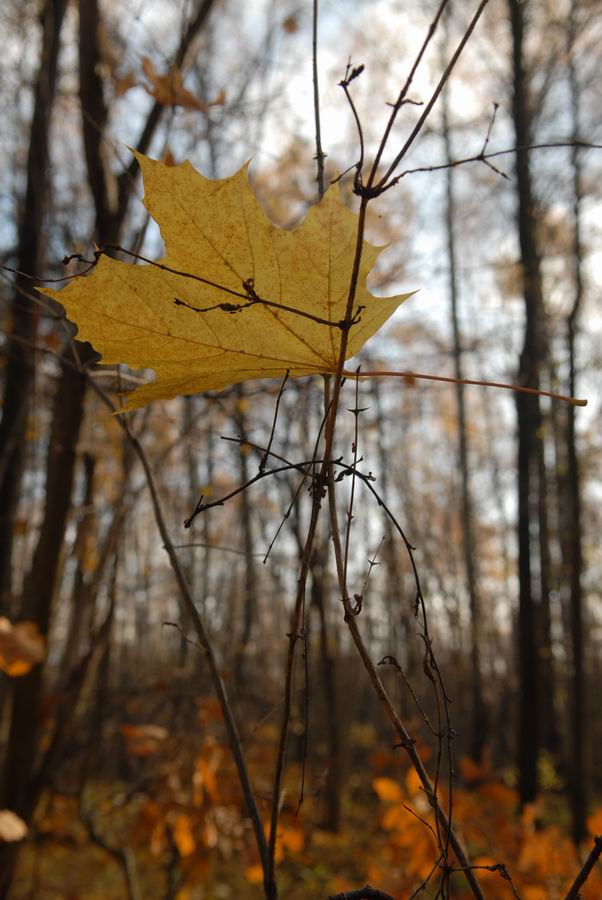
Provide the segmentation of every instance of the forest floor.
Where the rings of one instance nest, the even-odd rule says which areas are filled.
[[[262,874],[250,824],[243,811],[237,781],[226,747],[212,734],[206,734],[195,747],[174,742],[156,726],[124,726],[126,778],[89,780],[84,790],[47,793],[38,808],[35,824],[21,850],[12,900],[93,900],[136,897],[146,900],[221,900],[262,897]],[[292,763],[287,773],[277,851],[280,897],[317,899],[370,884],[402,900],[432,876],[421,897],[434,896],[440,878],[433,818],[417,777],[397,752],[364,748],[364,760],[347,767],[338,832],[325,828],[326,769],[308,761],[304,802],[296,815],[301,779],[301,765]],[[591,846],[584,845],[579,855],[569,837],[569,815],[561,790],[549,790],[534,804],[521,810],[511,776],[465,758],[459,761],[452,794],[454,825],[469,849],[474,866],[498,867],[478,871],[487,899],[562,900]],[[262,813],[268,822],[274,726],[261,726],[249,760]],[[599,863],[581,893],[583,900],[602,898],[602,867]],[[587,819],[591,837],[602,832],[601,807]],[[453,875],[453,897],[469,897],[461,872]],[[449,800],[443,783],[438,790],[443,804]]]

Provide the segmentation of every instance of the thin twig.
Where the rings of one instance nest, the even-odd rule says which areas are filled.
[[[439,867],[442,857],[440,854],[425,879],[421,883],[412,893],[407,900],[413,900],[418,894],[427,889],[428,885],[430,882],[434,874]]]
[[[372,557],[368,559],[368,568],[359,598],[355,595],[356,602],[363,604],[366,598],[368,583],[374,567],[381,565],[375,561],[386,539],[383,535]],[[356,463],[354,463],[354,476],[356,473]]]
[[[178,544],[174,544],[174,549],[178,550],[200,548],[211,549],[223,552],[227,552],[245,557],[249,555],[245,550],[221,545],[204,542],[187,542],[189,543]],[[250,555],[259,558],[264,555],[261,553],[254,553]]]
[[[396,669],[409,692],[422,718],[434,737],[439,738],[441,737],[440,733],[435,730],[426,711],[421,703],[405,673],[393,655],[387,655],[379,661],[378,666],[391,665]]]
[[[449,161],[441,164],[411,168],[403,171],[394,178],[388,185],[392,187],[408,175],[419,173],[430,173],[449,169],[476,162],[482,162],[488,165],[499,175],[507,180],[510,176],[488,163],[491,159],[506,155],[515,154],[520,151],[530,151],[543,149],[562,148],[593,149],[602,149],[602,144],[580,141],[558,141],[556,142],[538,143],[485,153],[484,148],[476,155]]]
[[[324,163],[325,155],[323,151],[321,140],[320,108],[319,93],[318,68],[318,0],[313,0],[312,35],[312,67],[315,132],[316,150],[317,176],[319,199],[323,197],[325,190],[325,180]]]
[[[580,890],[586,882],[594,867],[602,853],[602,836],[596,836],[594,839],[594,845],[580,871],[576,877],[574,882],[565,896],[564,900],[577,900],[580,896]]]
[[[515,384],[472,379],[457,379],[450,376],[442,376],[405,371],[393,371],[380,370],[376,371],[362,371],[359,377],[365,378],[370,377],[399,377],[407,379],[420,379],[455,384],[460,384],[487,387],[492,387],[510,390],[517,392],[535,394],[539,396],[544,396],[576,406],[585,407],[588,401],[584,399],[578,399],[557,393]],[[353,377],[355,373],[345,372],[346,376]]]
[[[259,465],[259,472],[264,472],[268,456],[274,439],[280,403],[289,377],[289,371],[288,369],[282,382],[277,396],[271,430],[266,451],[261,458]]]
[[[163,263],[156,261],[116,244],[107,244],[93,253],[94,259],[88,260],[78,253],[67,257],[62,261],[66,264],[75,258],[88,266],[83,271],[75,274],[69,278],[77,278],[85,275],[96,266],[100,258],[116,251],[122,253],[168,273],[200,283],[232,296],[242,299],[245,302],[236,304],[224,302],[205,307],[197,307],[175,296],[173,303],[200,314],[220,310],[230,314],[234,314],[256,305],[260,305],[296,315],[326,326],[346,331],[359,322],[363,307],[359,307],[350,321],[346,318],[338,321],[333,321],[296,308],[261,297],[255,292],[253,278],[245,279],[241,285],[242,290],[231,288],[202,276],[174,268]]]
[[[360,178],[364,163],[365,155],[365,143],[362,124],[349,88],[350,83],[361,74],[364,69],[364,65],[352,68],[350,60],[346,68],[345,77],[338,83],[343,89],[357,128],[360,153],[358,161],[331,182],[334,183],[340,180],[346,173],[352,169],[356,169],[356,181]]]
[[[299,471],[305,474],[305,468],[311,467],[312,461],[305,461],[301,463],[288,463],[281,466],[268,470],[259,471],[257,474],[218,499],[207,503],[203,503],[203,497],[201,497],[192,513],[184,522],[184,526],[188,529],[199,514],[213,508],[224,505],[227,501],[240,494],[256,483],[263,479],[283,472],[292,470]],[[240,443],[245,444],[250,443],[244,438],[240,438]]]

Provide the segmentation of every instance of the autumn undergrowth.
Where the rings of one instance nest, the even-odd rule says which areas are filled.
[[[71,791],[47,793],[40,802],[31,839],[21,856],[13,897],[18,900],[34,895],[39,900],[68,896],[128,898],[129,894],[123,868],[110,852],[123,847],[134,855],[140,897],[171,896],[178,900],[257,898],[263,875],[215,701],[208,698],[199,702],[206,726],[203,737],[193,732],[164,737],[124,730],[121,736],[128,759],[142,777],[138,791],[131,791],[131,779],[96,778],[87,785],[83,801],[94,817],[94,837],[82,817],[79,799]],[[325,897],[370,882],[395,897],[408,897],[429,877],[436,849],[432,815],[415,771],[393,750],[384,750],[374,727],[355,723],[349,730],[349,749],[356,761],[343,798],[344,829],[335,833],[323,827],[324,799],[318,788],[308,792],[301,815],[295,815],[295,798],[301,772],[300,762],[290,762],[285,778],[277,848],[280,888],[286,898]],[[465,757],[460,760],[454,803],[455,824],[479,870],[480,880],[488,898],[510,900],[518,895],[525,900],[551,900],[565,896],[580,862],[569,836],[568,811],[555,793],[543,794],[537,804],[520,811],[517,792],[510,784],[512,773],[498,773],[489,765],[487,752],[481,765]],[[276,724],[266,722],[257,729],[249,761],[256,784],[268,788],[273,769]],[[594,871],[582,892],[583,900],[596,900],[602,893],[602,875]],[[319,783],[318,772],[327,761],[316,754],[311,765],[311,784]],[[590,833],[602,830],[602,807],[587,820]],[[471,896],[455,875],[453,897]],[[503,858],[513,879],[511,884],[497,866]],[[432,885],[419,894],[428,899],[436,894]],[[425,744],[420,751],[427,761],[433,751]]]

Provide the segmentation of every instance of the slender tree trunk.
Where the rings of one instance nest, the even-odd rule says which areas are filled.
[[[61,681],[65,684],[69,678],[75,661],[80,656],[80,646],[82,635],[86,633],[85,625],[90,625],[89,616],[89,594],[87,588],[88,578],[86,560],[93,537],[94,525],[94,478],[96,466],[96,459],[91,453],[86,453],[83,458],[84,484],[80,510],[80,518],[74,546],[74,553],[77,563],[71,594],[71,611],[61,669]]]
[[[417,670],[419,653],[417,629],[413,607],[414,598],[413,587],[408,591],[405,584],[401,566],[396,550],[396,535],[388,517],[384,517],[383,525],[385,533],[385,542],[382,549],[383,562],[387,572],[387,580],[389,605],[394,611],[396,624],[400,624],[403,642],[401,657],[398,661],[410,681]],[[391,504],[391,489],[389,476],[390,456],[387,450],[385,434],[381,431],[378,438],[377,447],[380,474],[379,479],[381,495],[387,504]],[[374,378],[371,389],[375,407],[376,419],[381,430],[386,421],[386,413],[383,406],[379,380]],[[404,689],[401,695],[401,710],[408,716],[412,702]]]
[[[549,490],[549,480],[545,457],[545,427],[547,423],[543,422],[537,437],[537,452],[539,487],[538,502],[538,521],[540,581],[540,614],[538,638],[538,654],[540,670],[541,696],[541,744],[552,756],[556,761],[560,747],[560,738],[556,708],[556,684],[555,669],[552,648],[552,624],[551,593],[556,581],[550,550],[550,531],[548,510]]]
[[[578,845],[586,836],[585,819],[586,811],[585,792],[584,738],[585,734],[584,698],[585,694],[584,674],[582,574],[582,527],[580,470],[575,425],[575,407],[569,405],[567,412],[567,490],[566,518],[563,530],[565,537],[565,567],[570,589],[570,609],[572,662],[571,747],[572,753],[570,776],[573,838]],[[568,52],[573,140],[572,159],[573,185],[573,234],[574,296],[572,309],[568,318],[569,390],[572,397],[577,395],[576,345],[584,289],[583,280],[583,251],[581,234],[582,202],[583,195],[580,150],[577,145],[580,135],[580,99],[573,42],[577,25],[577,2],[573,0],[570,13],[570,26],[568,30]]]
[[[234,668],[235,682],[239,690],[243,688],[245,672],[245,661],[257,612],[257,574],[256,561],[253,555],[254,551],[253,528],[249,492],[244,490],[240,496],[240,521],[244,551],[245,551],[243,592],[243,626],[242,633],[236,646]],[[235,418],[237,428],[241,438],[245,438],[247,433],[247,419],[244,407],[244,388],[237,388],[238,408]],[[249,464],[248,447],[241,444],[238,449],[239,480],[242,485],[249,480]]]
[[[15,515],[19,495],[27,445],[25,439],[35,367],[35,353],[31,345],[35,342],[39,311],[28,275],[41,273],[44,261],[44,224],[48,195],[48,165],[50,125],[56,87],[61,28],[67,4],[66,0],[47,0],[42,11],[43,32],[40,65],[34,93],[34,106],[27,166],[27,187],[20,228],[16,268],[26,275],[18,275],[11,306],[12,336],[6,368],[0,428],[0,612],[12,612],[9,608],[12,591],[11,565]]]
[[[536,549],[539,530],[537,496],[541,489],[538,459],[538,442],[542,420],[539,399],[536,395],[516,393],[518,435],[518,479],[519,615],[518,619],[520,708],[518,760],[520,797],[523,803],[534,801],[537,793],[537,763],[540,740],[541,697],[537,631],[538,627],[537,601],[542,598],[540,589],[535,586],[538,563]],[[526,0],[509,0],[513,61],[513,98],[512,109],[517,149],[516,156],[517,220],[522,270],[523,295],[525,307],[525,330],[518,375],[519,383],[535,388],[539,386],[541,368],[547,358],[545,336],[544,309],[540,257],[536,239],[536,210],[528,152],[525,148],[531,143],[531,115],[528,78],[524,58]]]
[[[484,701],[480,658],[482,625],[481,606],[478,584],[477,555],[474,531],[474,518],[469,466],[469,453],[466,416],[465,389],[460,382],[464,377],[462,346],[458,313],[457,255],[454,226],[456,212],[454,190],[454,169],[450,166],[446,171],[446,189],[445,222],[449,279],[448,285],[453,342],[454,376],[458,381],[455,387],[458,416],[458,459],[461,483],[461,516],[463,540],[463,553],[470,612],[471,706],[470,751],[474,760],[480,760],[487,737],[487,713]],[[448,165],[453,160],[449,125],[448,90],[442,92],[442,122],[446,159]]]
[[[326,562],[328,547],[323,549],[317,541],[310,564],[311,580],[311,605],[317,610],[320,623],[320,657],[326,709],[328,756],[328,768],[325,787],[326,803],[326,814],[324,825],[329,831],[337,832],[340,826],[341,809],[342,767],[340,732],[340,717],[336,671],[336,655],[326,612],[325,593]]]

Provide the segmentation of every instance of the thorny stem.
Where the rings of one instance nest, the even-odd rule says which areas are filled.
[[[353,455],[353,459],[352,468],[353,470],[349,503],[347,515],[347,527],[345,532],[344,555],[344,565],[345,581],[347,581],[348,562],[349,554],[352,521],[354,517],[353,512],[355,495],[356,471],[358,460],[359,426],[359,418],[361,411],[359,407],[359,378],[360,370],[358,366],[355,382],[355,403],[352,412],[354,416],[354,435],[352,451]],[[355,610],[359,615],[362,605],[362,597],[360,596]]]
[[[326,462],[325,458],[321,463],[320,476],[312,475],[312,505],[311,518],[303,550],[296,595],[288,637],[289,641],[285,679],[285,691],[273,788],[268,849],[268,864],[264,885],[267,900],[274,900],[277,896],[277,888],[274,873],[278,819],[280,810],[280,800],[281,786],[284,770],[292,704],[292,695],[296,642],[301,636],[300,627],[305,609],[305,593],[311,558],[324,488],[323,483]],[[312,463],[303,471],[303,481],[317,464],[320,441],[330,408],[327,404],[325,415],[319,428],[313,451]],[[263,455],[278,457],[273,452],[267,449]],[[264,562],[269,554],[274,541],[272,541]]]
[[[484,900],[484,896],[463,847],[438,801],[431,781],[413,742],[403,723],[397,714],[365,645],[358,627],[357,618],[350,607],[346,579],[346,568],[338,521],[333,471],[329,461],[332,451],[350,329],[342,329],[338,360],[326,422],[324,460],[321,474],[326,476],[331,527],[335,553],[335,560],[340,592],[345,614],[345,620],[362,661],[378,697],[413,765],[435,813],[437,825],[441,826],[462,867],[473,894],[479,900]],[[356,246],[344,321],[351,323],[362,255],[367,206],[370,199],[370,192],[363,192],[361,196],[358,220]],[[477,12],[467,30],[430,101],[426,110],[389,172],[381,182],[383,184],[397,165],[419,132],[475,26],[478,19],[488,0],[482,0]],[[370,174],[368,187],[370,188],[376,171],[376,166]]]

